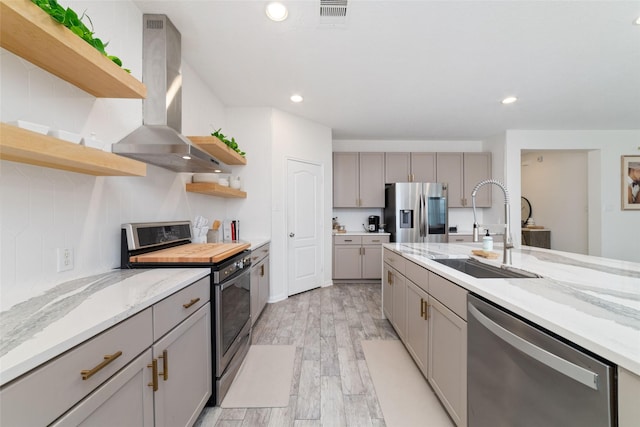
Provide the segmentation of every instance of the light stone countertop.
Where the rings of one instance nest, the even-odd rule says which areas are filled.
[[[445,244],[441,243],[390,243],[385,247],[455,283],[491,301],[640,376],[640,263],[630,262],[530,247],[512,249],[513,267],[543,275],[543,278],[492,279],[478,279],[433,261],[434,256],[446,256],[450,257],[471,256],[471,250],[482,248],[478,243]],[[499,266],[502,259],[502,245],[497,243],[493,250],[501,255],[496,261],[472,256],[483,262]]]
[[[100,333],[211,273],[209,268],[160,268],[150,269],[116,270],[106,273],[62,283],[47,291],[15,305],[0,314],[0,386],[10,381]]]

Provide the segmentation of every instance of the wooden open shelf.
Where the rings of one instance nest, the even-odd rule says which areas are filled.
[[[146,176],[146,164],[138,161],[100,150],[76,144],[16,127],[0,122],[0,159],[97,176]]]
[[[115,64],[109,59],[61,24],[57,23],[45,12],[28,0],[0,0],[0,46],[97,97],[110,98],[146,98],[146,86]]]
[[[243,191],[231,188],[226,186],[222,186],[214,183],[200,182],[196,183],[186,183],[186,191],[189,192],[199,193],[213,196],[229,198],[247,198],[247,193]]]
[[[200,148],[228,165],[246,165],[247,162],[246,158],[240,155],[221,141],[221,140],[213,136],[188,136],[187,138],[194,144]]]

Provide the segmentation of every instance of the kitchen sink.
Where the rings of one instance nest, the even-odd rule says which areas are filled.
[[[472,258],[437,258],[432,260],[476,278],[540,278],[541,276],[530,272],[507,266],[498,267],[484,263]]]

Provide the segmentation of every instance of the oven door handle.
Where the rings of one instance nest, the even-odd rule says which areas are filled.
[[[583,368],[529,342],[517,335],[511,332],[494,322],[484,315],[474,306],[468,302],[468,311],[473,317],[492,333],[505,342],[521,352],[529,356],[552,369],[594,390],[598,390],[598,374]]]
[[[220,284],[219,284],[215,286],[219,286],[221,291],[222,291],[230,286],[234,285],[238,280],[244,276],[249,274],[250,272],[250,268],[245,268],[241,273],[231,279],[225,279],[225,281]]]

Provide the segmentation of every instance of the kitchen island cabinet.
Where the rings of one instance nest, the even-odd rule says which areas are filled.
[[[458,286],[433,273],[422,266],[399,256],[399,254],[384,248],[384,266],[387,278],[383,284],[383,312],[391,322],[403,343],[428,382],[457,426],[467,426],[466,407],[467,403],[466,392],[466,315],[460,310],[466,310],[466,291]],[[399,267],[402,273],[394,267]]]
[[[542,275],[538,278],[478,279],[435,261],[434,257],[454,258],[469,257],[479,244],[405,243],[385,245],[385,258],[387,251],[425,268],[434,275],[429,277],[430,311],[430,343],[429,356],[435,364],[439,356],[445,364],[457,364],[456,355],[465,353],[458,345],[450,344],[449,350],[437,356],[438,352],[430,347],[441,341],[433,336],[440,328],[442,338],[464,334],[464,299],[459,296],[466,292],[471,292],[576,345],[610,362],[617,371],[617,383],[618,427],[634,427],[640,414],[637,403],[637,394],[640,390],[640,332],[639,312],[634,303],[640,296],[640,265],[636,263],[530,247],[512,249],[513,267]],[[430,382],[436,392],[449,387],[453,390],[457,381],[455,376],[430,378]],[[499,267],[501,261],[481,259],[483,263]],[[451,295],[441,292],[443,285],[454,291]],[[437,317],[447,327],[437,327]],[[432,282],[434,276],[439,276],[440,284]],[[613,294],[617,295],[615,301],[610,298]]]
[[[212,378],[211,371],[209,281],[207,269],[159,269],[116,272],[86,279],[91,286],[74,281],[72,286],[79,286],[90,293],[99,292],[103,298],[88,298],[61,319],[55,316],[39,320],[30,320],[36,328],[42,327],[38,322],[51,322],[41,333],[31,336],[30,327],[18,332],[26,335],[3,356],[2,375],[0,424],[5,425],[77,425],[84,421],[94,426],[104,420],[110,425],[172,425],[192,425],[211,394]],[[46,305],[52,310],[64,309],[64,292],[76,293],[68,285],[52,293],[53,300]],[[43,363],[21,376],[19,375],[39,360]],[[15,313],[7,319],[3,313],[3,322],[15,319]],[[34,402],[38,402],[38,411],[30,410]],[[122,424],[116,420],[128,420]]]

